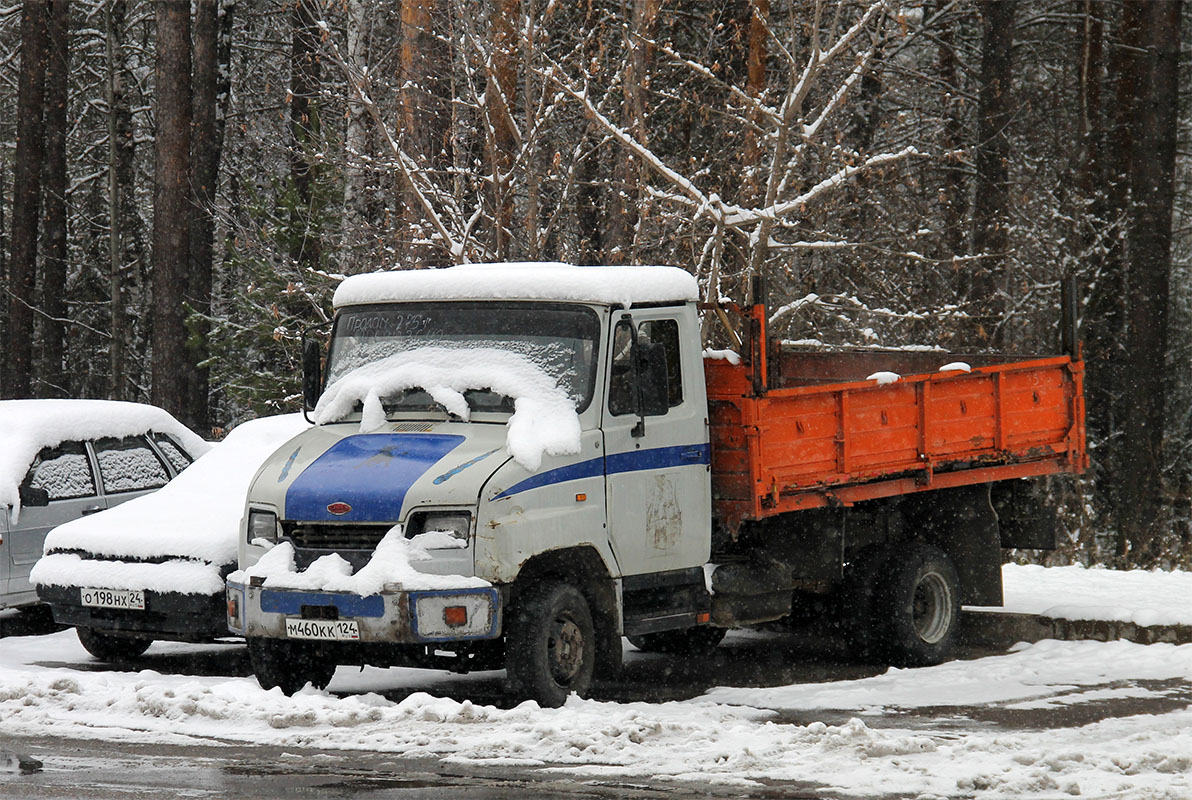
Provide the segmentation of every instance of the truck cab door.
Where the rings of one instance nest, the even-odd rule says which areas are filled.
[[[607,371],[604,416],[606,504],[611,546],[624,576],[702,566],[710,555],[710,453],[698,336],[693,334],[694,311],[672,308],[643,310],[614,317]]]

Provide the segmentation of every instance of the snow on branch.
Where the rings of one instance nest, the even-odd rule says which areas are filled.
[[[909,146],[897,152],[880,154],[870,157],[860,164],[845,166],[807,191],[789,200],[762,209],[745,209],[737,208],[724,220],[727,226],[742,226],[766,220],[775,220],[800,209],[826,192],[845,184],[861,172],[911,157],[920,157],[924,156],[913,146]]]

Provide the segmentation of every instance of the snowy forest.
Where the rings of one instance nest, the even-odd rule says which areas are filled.
[[[247,418],[300,407],[300,343],[305,329],[329,321],[331,293],[343,274],[488,261],[556,260],[578,264],[675,264],[696,274],[706,299],[745,302],[751,276],[766,277],[772,309],[771,331],[785,341],[825,348],[939,348],[954,352],[1058,353],[1061,286],[1071,276],[1078,287],[1093,468],[1083,480],[1048,487],[1063,524],[1060,547],[1048,560],[1123,566],[1192,566],[1192,247],[1184,39],[1191,31],[1182,0],[341,0],[26,0],[0,10],[0,325],[3,335],[0,393],[5,397],[94,397],[154,402],[209,437]]]

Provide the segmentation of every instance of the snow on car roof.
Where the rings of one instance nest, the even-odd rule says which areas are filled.
[[[219,565],[235,561],[239,528],[249,484],[264,461],[285,442],[310,426],[301,414],[289,414],[248,421],[238,426],[222,441],[163,488],[95,515],[75,519],[52,530],[45,541],[45,551],[82,550],[97,555],[133,561],[170,557],[198,559]],[[38,563],[31,578],[37,584],[63,584],[70,576],[59,574],[52,556],[47,556]],[[182,587],[177,591],[189,591],[193,587]]]
[[[176,438],[190,454],[196,457],[206,452],[211,446],[161,408],[133,402],[83,399],[0,400],[0,507],[9,506],[19,510],[18,488],[34,458],[43,448],[56,446],[65,441],[140,435],[152,431],[168,434]]]
[[[671,266],[577,266],[554,262],[471,264],[439,269],[415,269],[372,273],[347,277],[334,294],[334,306],[338,307],[380,302],[430,300],[507,299],[587,302],[628,307],[634,304],[698,300],[698,286],[694,276],[682,269]]]

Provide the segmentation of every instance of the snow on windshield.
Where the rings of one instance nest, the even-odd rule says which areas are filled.
[[[231,573],[228,580],[237,583],[247,583],[250,577],[263,577],[265,588],[285,588],[320,591],[349,592],[365,596],[380,593],[387,584],[398,584],[406,591],[428,591],[444,589],[477,588],[491,586],[481,578],[453,575],[438,575],[419,572],[412,563],[430,560],[431,556],[422,545],[421,538],[405,539],[401,525],[390,529],[378,544],[370,561],[353,575],[351,565],[339,555],[332,553],[318,558],[302,571],[296,570],[294,546],[288,541],[275,546],[251,567]],[[433,546],[433,541],[422,540]]]
[[[258,419],[241,424],[208,453],[162,489],[100,513],[71,521],[52,530],[45,541],[46,554],[33,569],[32,582],[44,585],[84,585],[108,588],[165,590],[206,593],[221,566],[236,561],[238,532],[249,484],[263,462],[286,441],[310,426],[299,413]],[[146,559],[177,558],[208,562],[202,565],[180,563],[162,571],[160,564],[131,563]],[[58,551],[76,550],[117,560],[111,561],[80,560],[76,554]],[[158,585],[170,574],[176,582],[171,587]]]
[[[42,449],[57,446],[64,442],[89,440],[105,437],[118,438],[143,434],[151,430],[172,435],[196,458],[211,446],[161,408],[133,402],[66,399],[46,399],[42,400],[12,400],[0,402],[0,507],[12,506],[14,516],[19,514],[20,505],[18,488],[31,464]]]
[[[470,390],[487,390],[513,399],[514,412],[507,423],[506,447],[510,455],[529,472],[537,471],[544,455],[570,455],[580,452],[581,429],[574,401],[545,370],[525,355],[501,349],[481,347],[424,347],[396,354],[356,368],[329,386],[321,397],[314,412],[317,424],[325,424],[341,420],[360,409],[360,433],[377,431],[386,421],[385,401],[409,390],[424,390],[449,413],[467,421],[472,412],[463,393]]]

